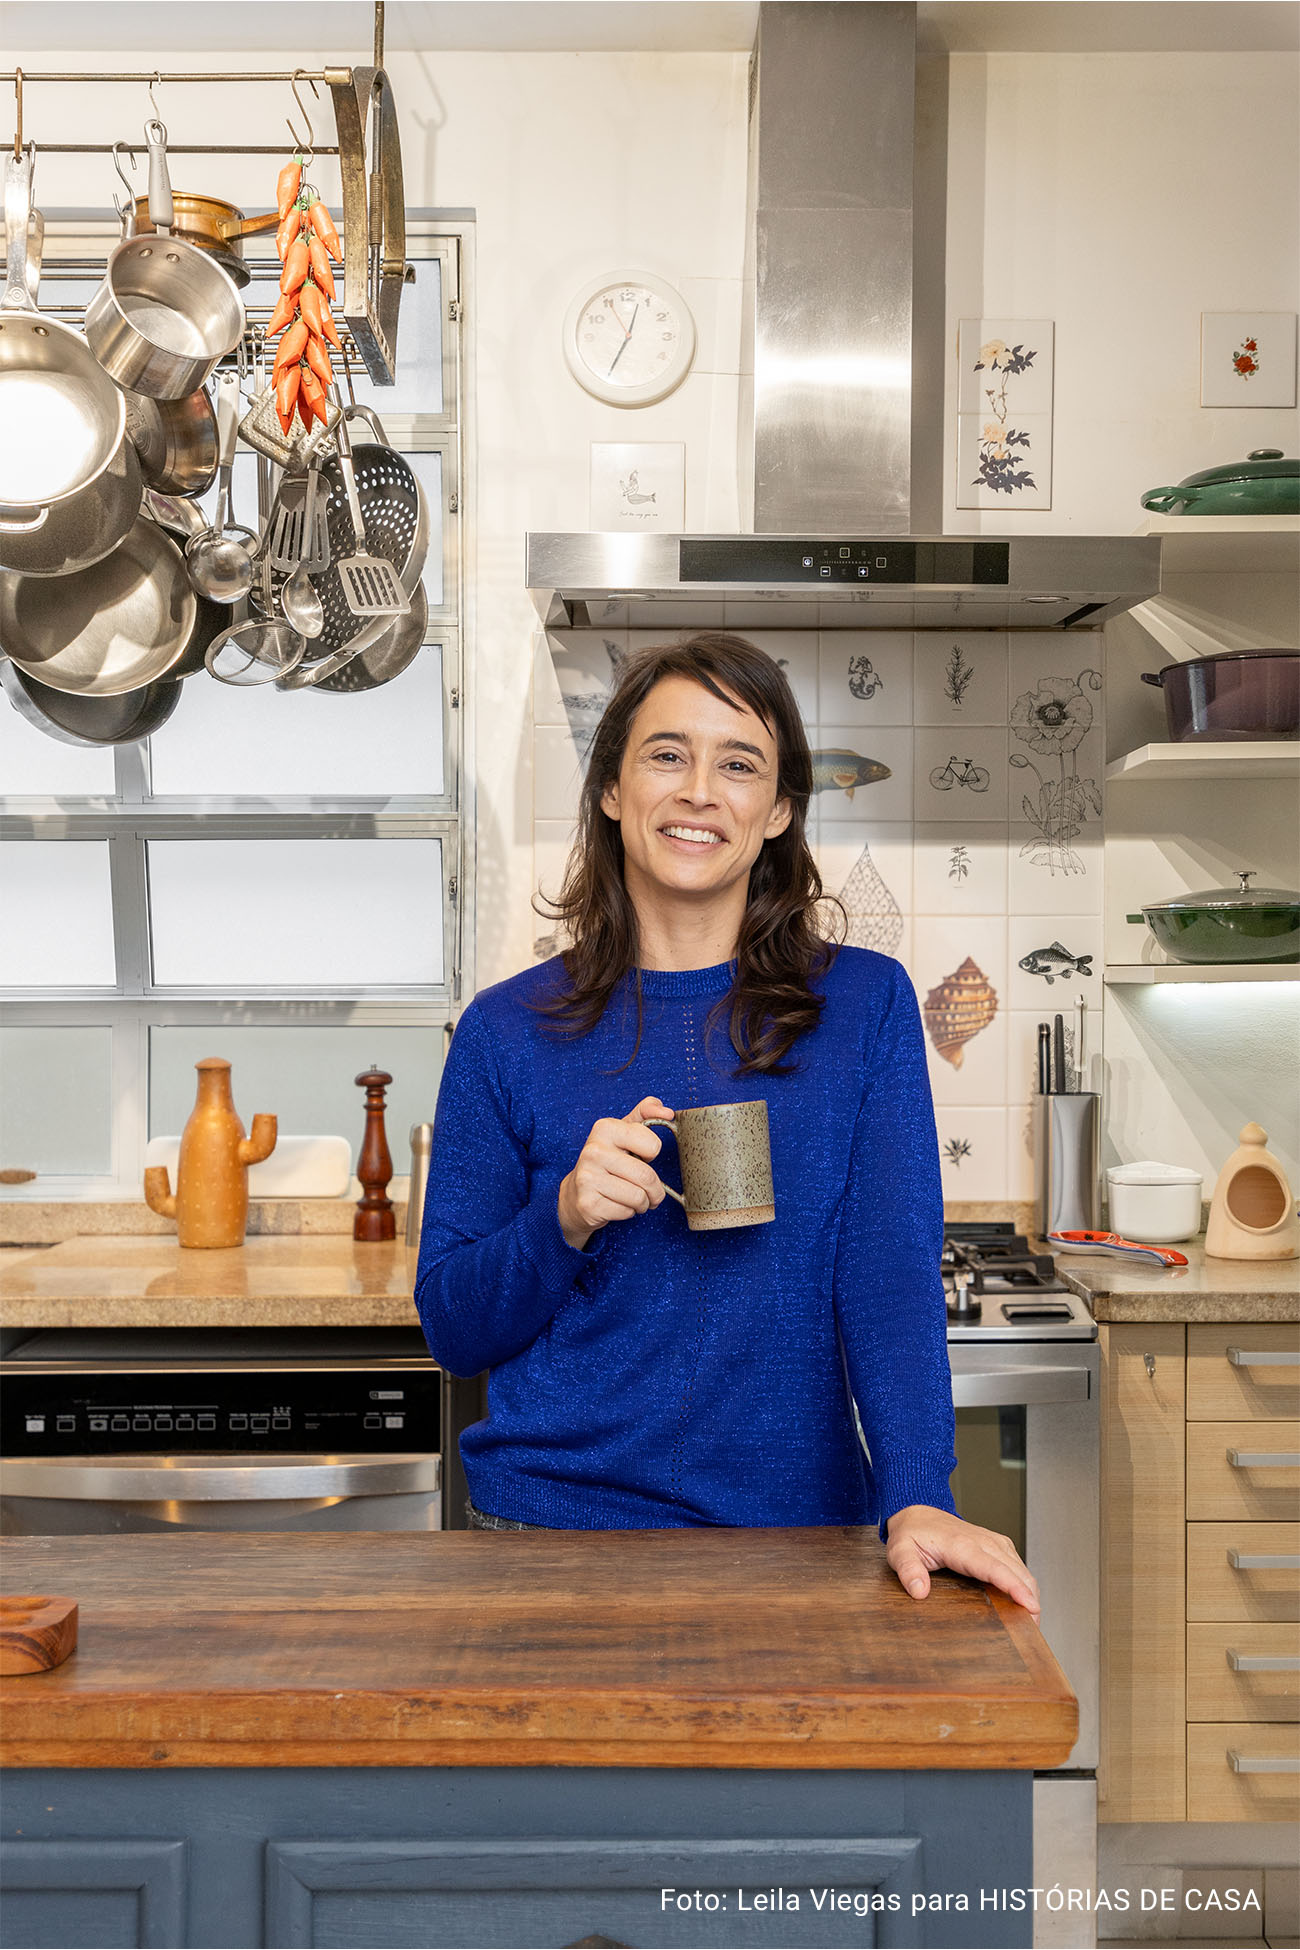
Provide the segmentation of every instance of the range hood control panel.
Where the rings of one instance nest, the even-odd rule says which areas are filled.
[[[1008,586],[1010,545],[999,541],[844,538],[805,540],[790,537],[738,536],[721,538],[682,538],[679,543],[680,577],[683,584],[802,585],[831,583],[900,584],[915,587]]]

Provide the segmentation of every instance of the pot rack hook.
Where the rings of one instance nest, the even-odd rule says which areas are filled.
[[[162,79],[161,72],[155,69],[153,81],[146,84],[154,121],[160,126],[164,127],[161,116],[154,94],[154,85],[161,85]]]
[[[135,167],[135,151],[130,145],[121,141],[117,141],[111,146],[115,170],[127,194],[127,201],[125,205],[115,203],[119,218],[123,217],[126,209],[135,207],[135,188],[123,170],[121,159],[122,151],[128,156],[132,169]]]
[[[297,149],[308,166],[314,159],[314,131],[311,119],[298,87],[299,78],[304,76],[305,71],[300,68],[295,70],[290,82],[291,90],[307,131],[306,140],[301,139],[292,121],[286,116],[286,124]],[[307,79],[314,95],[319,99],[319,92],[314,81]]]
[[[13,153],[15,162],[21,160],[23,144],[23,70],[17,66],[14,75],[16,102],[16,114]]]

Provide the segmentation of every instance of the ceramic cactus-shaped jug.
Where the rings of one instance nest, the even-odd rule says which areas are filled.
[[[276,1145],[277,1121],[274,1115],[256,1114],[248,1136],[233,1104],[228,1060],[208,1057],[197,1064],[198,1088],[195,1106],[182,1134],[177,1169],[177,1188],[172,1194],[166,1167],[151,1167],[144,1172],[144,1200],[154,1212],[177,1219],[179,1245],[194,1248],[222,1248],[240,1245],[245,1237],[248,1206],[248,1166],[268,1158]]]

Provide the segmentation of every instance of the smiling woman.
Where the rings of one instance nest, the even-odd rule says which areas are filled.
[[[937,1143],[916,994],[897,961],[824,938],[821,883],[804,835],[813,768],[795,700],[778,665],[744,638],[705,632],[630,658],[592,744],[575,846],[556,907],[573,942],[565,954],[476,996],[457,1026],[438,1101],[415,1301],[433,1357],[457,1375],[491,1369],[489,1416],[463,1434],[462,1452],[476,1526],[590,1529],[879,1524],[890,1563],[914,1597],[941,1564],[993,1581],[1036,1612],[1037,1590],[1008,1539],[962,1522],[952,1510],[953,1415],[940,1261],[942,1214]],[[648,1125],[708,1109],[690,1130],[768,1126],[775,1207],[735,1196],[717,1228],[689,1228],[657,1170],[663,1141]]]

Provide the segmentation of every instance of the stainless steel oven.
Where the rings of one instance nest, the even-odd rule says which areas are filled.
[[[427,1530],[442,1525],[443,1374],[432,1364],[419,1331],[140,1331],[39,1331],[9,1350],[0,1366],[0,1410],[4,1452],[0,1459],[0,1532],[29,1534],[210,1530]]]
[[[1035,1776],[1035,1882],[1096,1888],[1096,1771],[1099,1745],[1100,1551],[1099,1351],[1096,1326],[1086,1304],[1060,1280],[1051,1255],[1033,1253],[1008,1222],[949,1226],[945,1238],[944,1277],[949,1296],[949,1358],[952,1372],[958,1466],[951,1483],[961,1516],[1010,1536],[1039,1583],[1042,1631],[1079,1701],[1079,1733],[1074,1749],[1058,1769]],[[1043,1912],[1034,1919],[1036,1946],[1091,1944],[1091,1914]]]

